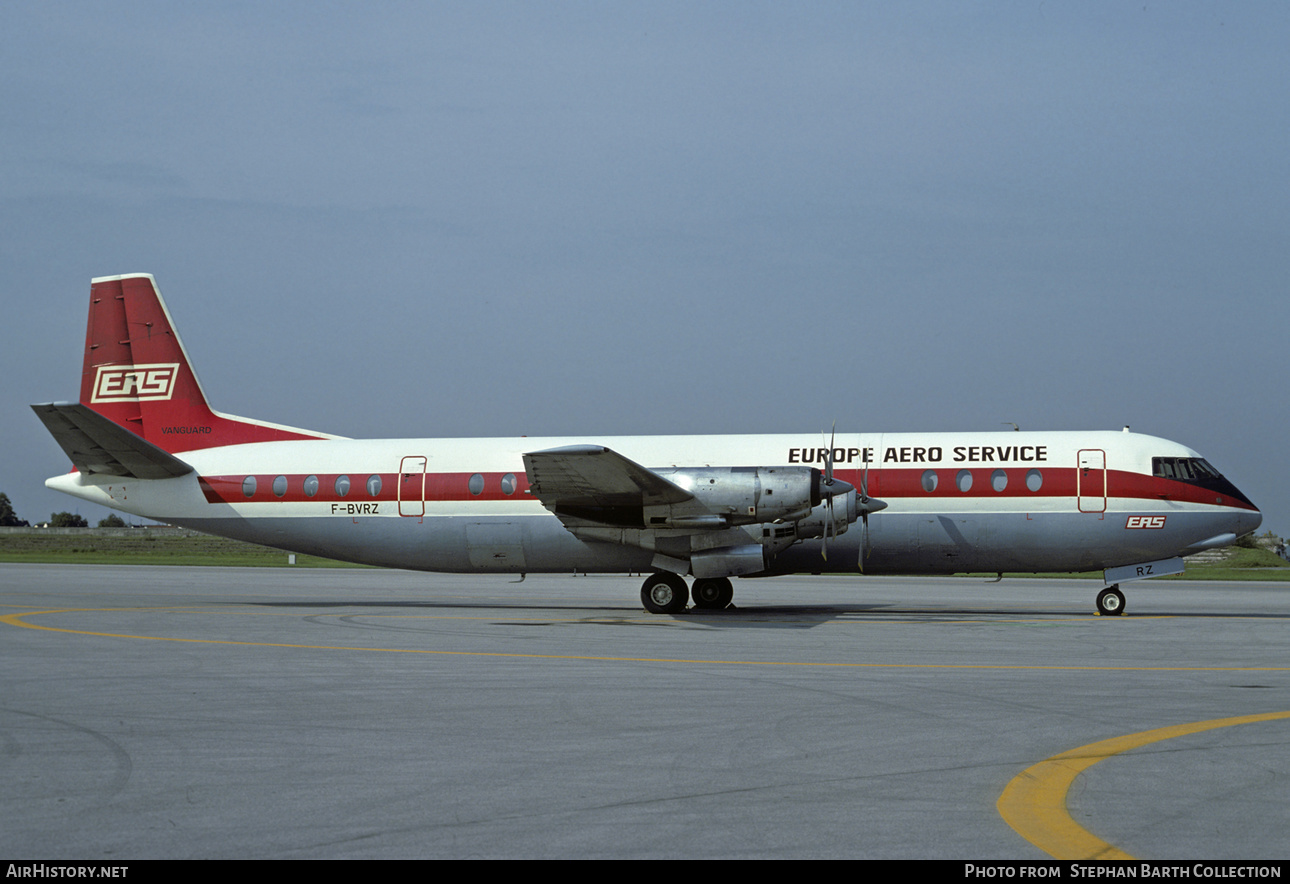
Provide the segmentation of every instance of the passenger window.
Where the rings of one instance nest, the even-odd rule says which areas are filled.
[[[284,475],[279,475],[274,479],[272,487],[273,492],[276,497],[281,498],[285,496],[287,490],[288,480]]]
[[[368,477],[366,485],[369,496],[373,497],[377,497],[380,493],[382,486],[382,482],[380,476],[375,474]]]
[[[243,494],[247,498],[252,498],[256,492],[257,482],[255,476],[247,476],[244,480],[242,487]]]
[[[959,491],[965,493],[971,489],[973,484],[973,477],[970,470],[962,470],[957,473],[956,482]]]
[[[516,489],[517,484],[516,477],[513,473],[508,473],[501,478],[501,489],[504,494],[508,495],[512,495]]]
[[[934,470],[927,470],[922,473],[921,482],[923,490],[928,493],[932,493],[936,490],[938,483],[938,473]]]
[[[468,483],[468,488],[471,494],[477,496],[481,494],[484,488],[484,478],[482,474],[476,473],[471,476]]]
[[[991,483],[992,487],[995,492],[1000,492],[1004,491],[1007,485],[1007,474],[1003,469],[994,470],[991,476]]]
[[[336,495],[343,498],[349,493],[351,481],[347,475],[340,475],[335,481],[334,487]]]
[[[305,480],[303,484],[303,489],[306,496],[310,498],[314,497],[318,492],[320,485],[317,475],[310,475]]]
[[[1041,489],[1043,482],[1042,473],[1037,469],[1030,469],[1026,476],[1026,485],[1029,491],[1036,492]]]

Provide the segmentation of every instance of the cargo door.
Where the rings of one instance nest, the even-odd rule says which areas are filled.
[[[467,524],[465,528],[469,560],[473,568],[484,571],[519,573],[526,570],[525,557],[523,546],[523,527],[520,523],[504,522],[479,522]]]

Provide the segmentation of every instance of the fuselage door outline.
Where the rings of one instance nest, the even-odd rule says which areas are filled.
[[[1105,451],[1101,449],[1080,449],[1078,453],[1078,465],[1076,477],[1077,485],[1077,504],[1080,512],[1093,513],[1105,513],[1107,506],[1107,476]]]
[[[399,515],[406,517],[423,517],[425,513],[425,497],[427,456],[405,456],[401,459],[397,494]]]

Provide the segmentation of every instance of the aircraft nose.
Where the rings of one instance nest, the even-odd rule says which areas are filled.
[[[1232,531],[1239,537],[1252,533],[1262,524],[1263,516],[1250,499],[1226,479],[1220,479],[1221,485],[1215,489],[1221,492],[1226,491],[1226,496],[1245,505],[1236,510]],[[1219,501],[1224,502],[1221,495]]]
[[[1237,535],[1241,536],[1252,533],[1261,525],[1263,518],[1261,511],[1256,510],[1243,512],[1238,521],[1238,526]]]

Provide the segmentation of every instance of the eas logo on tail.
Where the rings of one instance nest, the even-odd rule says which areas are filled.
[[[147,364],[143,365],[129,365],[99,366],[96,377],[91,402],[138,401],[152,401],[167,400],[171,398],[179,364]]]

